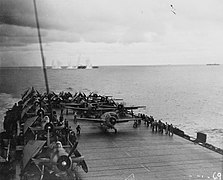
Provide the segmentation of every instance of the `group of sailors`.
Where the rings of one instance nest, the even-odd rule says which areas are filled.
[[[76,134],[75,132],[71,127],[71,125],[70,127],[67,119],[64,119],[63,112],[62,110],[61,113],[59,117],[59,122],[60,124],[64,124],[64,128],[66,132],[65,132],[67,139],[66,137],[66,141],[69,140],[73,145],[77,140],[77,136],[80,135],[81,129],[80,125],[76,123],[78,122],[76,121],[73,122],[76,124]]]
[[[165,123],[160,120],[155,120],[153,116],[149,116],[144,114],[139,114],[138,117],[139,117],[143,120],[145,125],[148,127],[150,127],[152,130],[152,132],[163,134],[170,135],[168,136],[173,136],[174,132],[174,128],[172,124],[168,124],[167,122]],[[134,122],[133,127],[135,128],[139,125],[141,124],[141,120],[139,120]]]

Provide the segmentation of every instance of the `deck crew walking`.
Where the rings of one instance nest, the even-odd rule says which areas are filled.
[[[80,131],[81,129],[80,125],[77,125],[76,129],[77,133],[77,135],[80,135]]]
[[[173,136],[173,126],[172,123],[169,127],[169,137],[170,135]]]
[[[169,126],[166,121],[165,128],[165,133],[167,136],[168,132],[168,126]]]

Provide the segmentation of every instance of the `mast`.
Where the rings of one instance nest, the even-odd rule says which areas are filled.
[[[43,50],[42,44],[41,35],[39,24],[38,15],[37,11],[36,0],[33,0],[35,13],[36,23],[38,35],[40,50],[41,54],[42,64],[44,76],[45,81],[46,89],[47,94],[49,94],[49,88],[47,74],[45,62]]]
[[[40,49],[42,62],[42,66],[44,75],[46,90],[49,104],[50,117],[51,121],[53,118],[52,107],[50,97],[49,91],[49,87],[47,75],[47,71],[46,68],[44,55],[43,50],[42,44],[41,35],[39,24],[38,15],[37,11],[36,0],[33,0],[34,7],[35,13],[36,23],[38,35]]]

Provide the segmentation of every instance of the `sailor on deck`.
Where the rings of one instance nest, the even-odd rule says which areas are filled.
[[[81,129],[80,125],[77,125],[76,129],[77,133],[77,135],[80,135],[80,131]]]

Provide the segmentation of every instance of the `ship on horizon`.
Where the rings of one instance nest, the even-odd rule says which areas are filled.
[[[209,63],[205,65],[210,66],[217,66],[221,64],[216,63]]]
[[[71,62],[71,60],[66,68],[67,69],[71,70],[76,69],[77,69],[77,66],[73,66]]]
[[[76,69],[89,69],[98,68],[98,66],[92,66],[92,64],[90,60],[90,59],[85,57],[86,58],[83,58],[83,56],[80,54],[78,57]],[[80,62],[83,60],[82,59],[85,59],[85,64]]]

